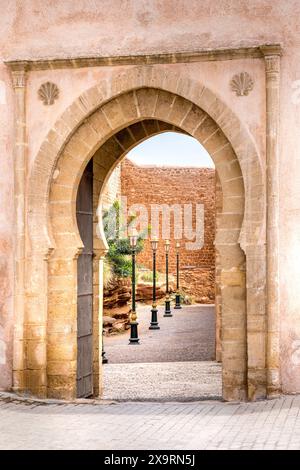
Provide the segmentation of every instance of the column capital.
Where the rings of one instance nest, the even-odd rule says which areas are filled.
[[[13,88],[24,88],[26,85],[26,77],[28,68],[28,64],[25,60],[20,62],[15,63],[9,68],[11,68],[12,78]]]
[[[279,73],[280,71],[280,56],[276,55],[272,55],[268,56],[265,56],[265,60],[266,74],[269,75],[267,74]]]
[[[272,56],[276,56],[280,57],[282,55],[283,49],[282,51],[282,47],[280,44],[277,44],[273,45],[264,45],[259,47],[260,50],[264,58],[266,58]]]
[[[260,50],[265,60],[265,67],[267,78],[271,78],[271,75],[280,73],[280,58],[282,54],[282,49],[281,45],[266,45],[260,47]]]
[[[105,258],[106,254],[107,256],[108,250],[106,249],[104,249],[100,251],[100,257],[101,259]]]
[[[98,249],[94,250],[94,257],[99,260],[103,260],[105,257],[108,251],[107,249],[100,249],[96,248]]]

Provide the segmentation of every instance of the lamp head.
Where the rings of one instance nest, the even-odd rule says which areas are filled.
[[[152,237],[151,241],[150,239],[151,246],[153,251],[156,251],[158,246],[158,238],[156,237]]]
[[[136,229],[132,229],[130,232],[129,239],[131,248],[133,249],[136,248],[138,237],[138,233]]]
[[[168,240],[165,240],[165,252],[168,253],[170,248],[170,240],[166,239]]]

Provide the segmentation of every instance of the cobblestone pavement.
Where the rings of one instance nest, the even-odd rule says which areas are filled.
[[[124,449],[128,450],[143,449],[147,450],[190,449],[300,449],[300,416],[299,412],[300,396],[288,396],[274,400],[251,403],[196,402],[190,403],[142,403],[90,404],[40,405],[36,403],[29,404],[0,401],[0,449],[98,449],[111,450]]]
[[[104,366],[104,391],[103,398],[117,400],[138,400],[161,401],[184,401],[197,400],[206,398],[215,399],[222,397],[222,389],[221,364],[209,361],[197,362],[150,363],[126,364],[108,364]]]
[[[110,364],[117,363],[143,362],[141,363],[156,362],[208,361],[214,360],[215,350],[215,323],[214,306],[210,306],[195,305],[193,306],[186,306],[179,310],[173,310],[173,317],[169,318],[163,317],[163,308],[159,307],[158,321],[159,319],[160,330],[149,330],[150,314],[151,306],[142,306],[138,308],[139,333],[140,341],[139,345],[128,345],[129,331],[123,334],[104,338],[106,355]]]

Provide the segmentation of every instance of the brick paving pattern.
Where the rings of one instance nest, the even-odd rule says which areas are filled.
[[[129,450],[142,449],[148,450],[187,449],[300,449],[300,417],[299,412],[300,396],[287,396],[274,400],[251,403],[196,402],[190,403],[145,403],[88,404],[53,404],[41,405],[37,403],[8,403],[0,398],[0,449],[99,449],[110,450],[125,449]]]

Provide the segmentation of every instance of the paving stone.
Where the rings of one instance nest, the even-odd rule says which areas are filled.
[[[91,404],[76,406],[71,404],[64,406],[37,404],[35,408],[20,403],[10,402],[0,410],[0,449],[95,449],[116,450],[125,448],[129,450],[140,449],[253,449],[299,449],[300,437],[300,425],[299,402],[296,397],[283,397],[275,400],[256,403],[239,403],[232,404],[221,402],[165,403],[141,402],[127,402],[110,405]],[[256,422],[256,429],[253,433],[253,426]]]

